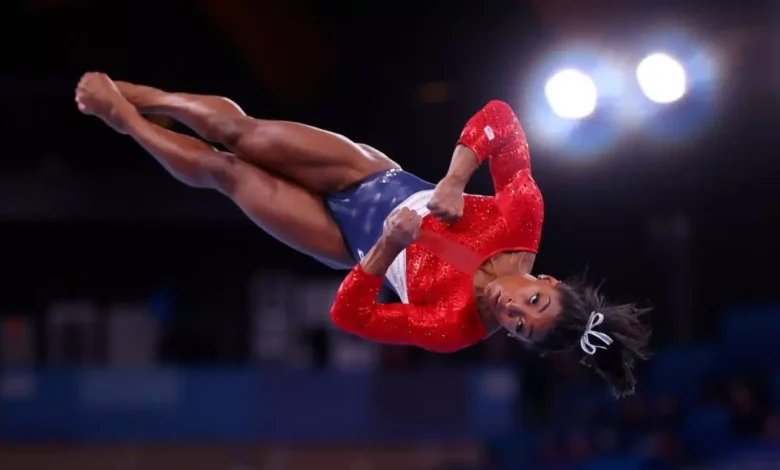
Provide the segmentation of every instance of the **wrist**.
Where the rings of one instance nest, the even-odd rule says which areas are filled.
[[[114,109],[111,116],[112,125],[119,133],[127,135],[135,135],[144,130],[146,126],[150,125],[149,121],[139,114],[135,108],[131,106],[128,108],[120,108]]]
[[[384,276],[392,263],[404,248],[383,236],[382,236],[374,246],[360,262],[361,268],[367,273],[374,276]]]
[[[385,235],[382,235],[378,241],[376,245],[377,250],[381,253],[393,257],[393,259],[403,251],[407,247],[402,243],[400,243],[389,238]]]
[[[450,174],[448,173],[441,181],[440,183],[445,186],[463,191],[468,183],[469,177],[468,175],[454,174]]]

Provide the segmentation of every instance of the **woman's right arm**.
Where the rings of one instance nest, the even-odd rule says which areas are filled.
[[[431,319],[440,316],[433,308],[400,303],[378,304],[377,298],[383,282],[383,278],[393,261],[404,248],[389,241],[386,237],[382,237],[369,252],[362,261],[353,268],[341,285],[331,309],[331,317],[334,324],[343,330],[366,339],[382,343],[412,345],[435,350],[436,346],[429,343],[433,335],[434,323]]]
[[[360,263],[356,265],[341,284],[331,309],[331,317],[334,324],[343,330],[366,339],[382,343],[412,345],[439,352],[449,352],[452,348],[440,338],[453,336],[448,330],[447,315],[430,306],[406,304],[402,303],[378,304],[377,299],[385,274],[396,257],[418,237],[422,217],[414,212],[404,208],[391,214],[386,221],[384,233]]]

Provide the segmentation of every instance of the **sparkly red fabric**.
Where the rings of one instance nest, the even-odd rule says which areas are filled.
[[[488,334],[478,314],[473,289],[473,273],[467,273],[435,253],[437,249],[428,249],[419,241],[407,247],[407,279],[409,303],[378,304],[376,300],[383,278],[368,274],[357,264],[341,285],[331,310],[331,316],[336,326],[366,339],[383,343],[412,345],[436,352],[453,352],[472,345],[486,338]],[[425,216],[421,229],[435,237],[442,237],[472,251],[483,261],[502,251],[526,251],[536,253],[539,246],[544,213],[542,196],[531,174],[528,147],[524,133],[515,115],[507,104],[499,101],[491,101],[468,121],[458,142],[474,151],[481,162],[488,159],[496,193],[495,197],[465,195],[464,216],[456,223],[446,224],[431,216]]]

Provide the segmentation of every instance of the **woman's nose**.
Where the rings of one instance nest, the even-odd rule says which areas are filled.
[[[513,304],[513,298],[510,296],[505,295],[501,295],[499,299],[500,299],[500,304],[505,307],[511,307]]]

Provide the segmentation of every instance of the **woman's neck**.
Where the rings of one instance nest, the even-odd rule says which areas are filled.
[[[528,252],[501,252],[487,259],[480,267],[474,277],[474,288],[478,290],[482,290],[492,281],[497,278],[504,275],[519,274],[527,274],[531,272],[535,259],[536,254]]]
[[[484,300],[484,290],[488,284],[497,278],[504,275],[519,274],[528,274],[532,270],[536,255],[529,252],[501,252],[489,258],[482,264],[477,272],[474,276],[473,287],[479,313],[486,330],[491,334],[501,327],[496,320],[491,308],[483,304]]]

